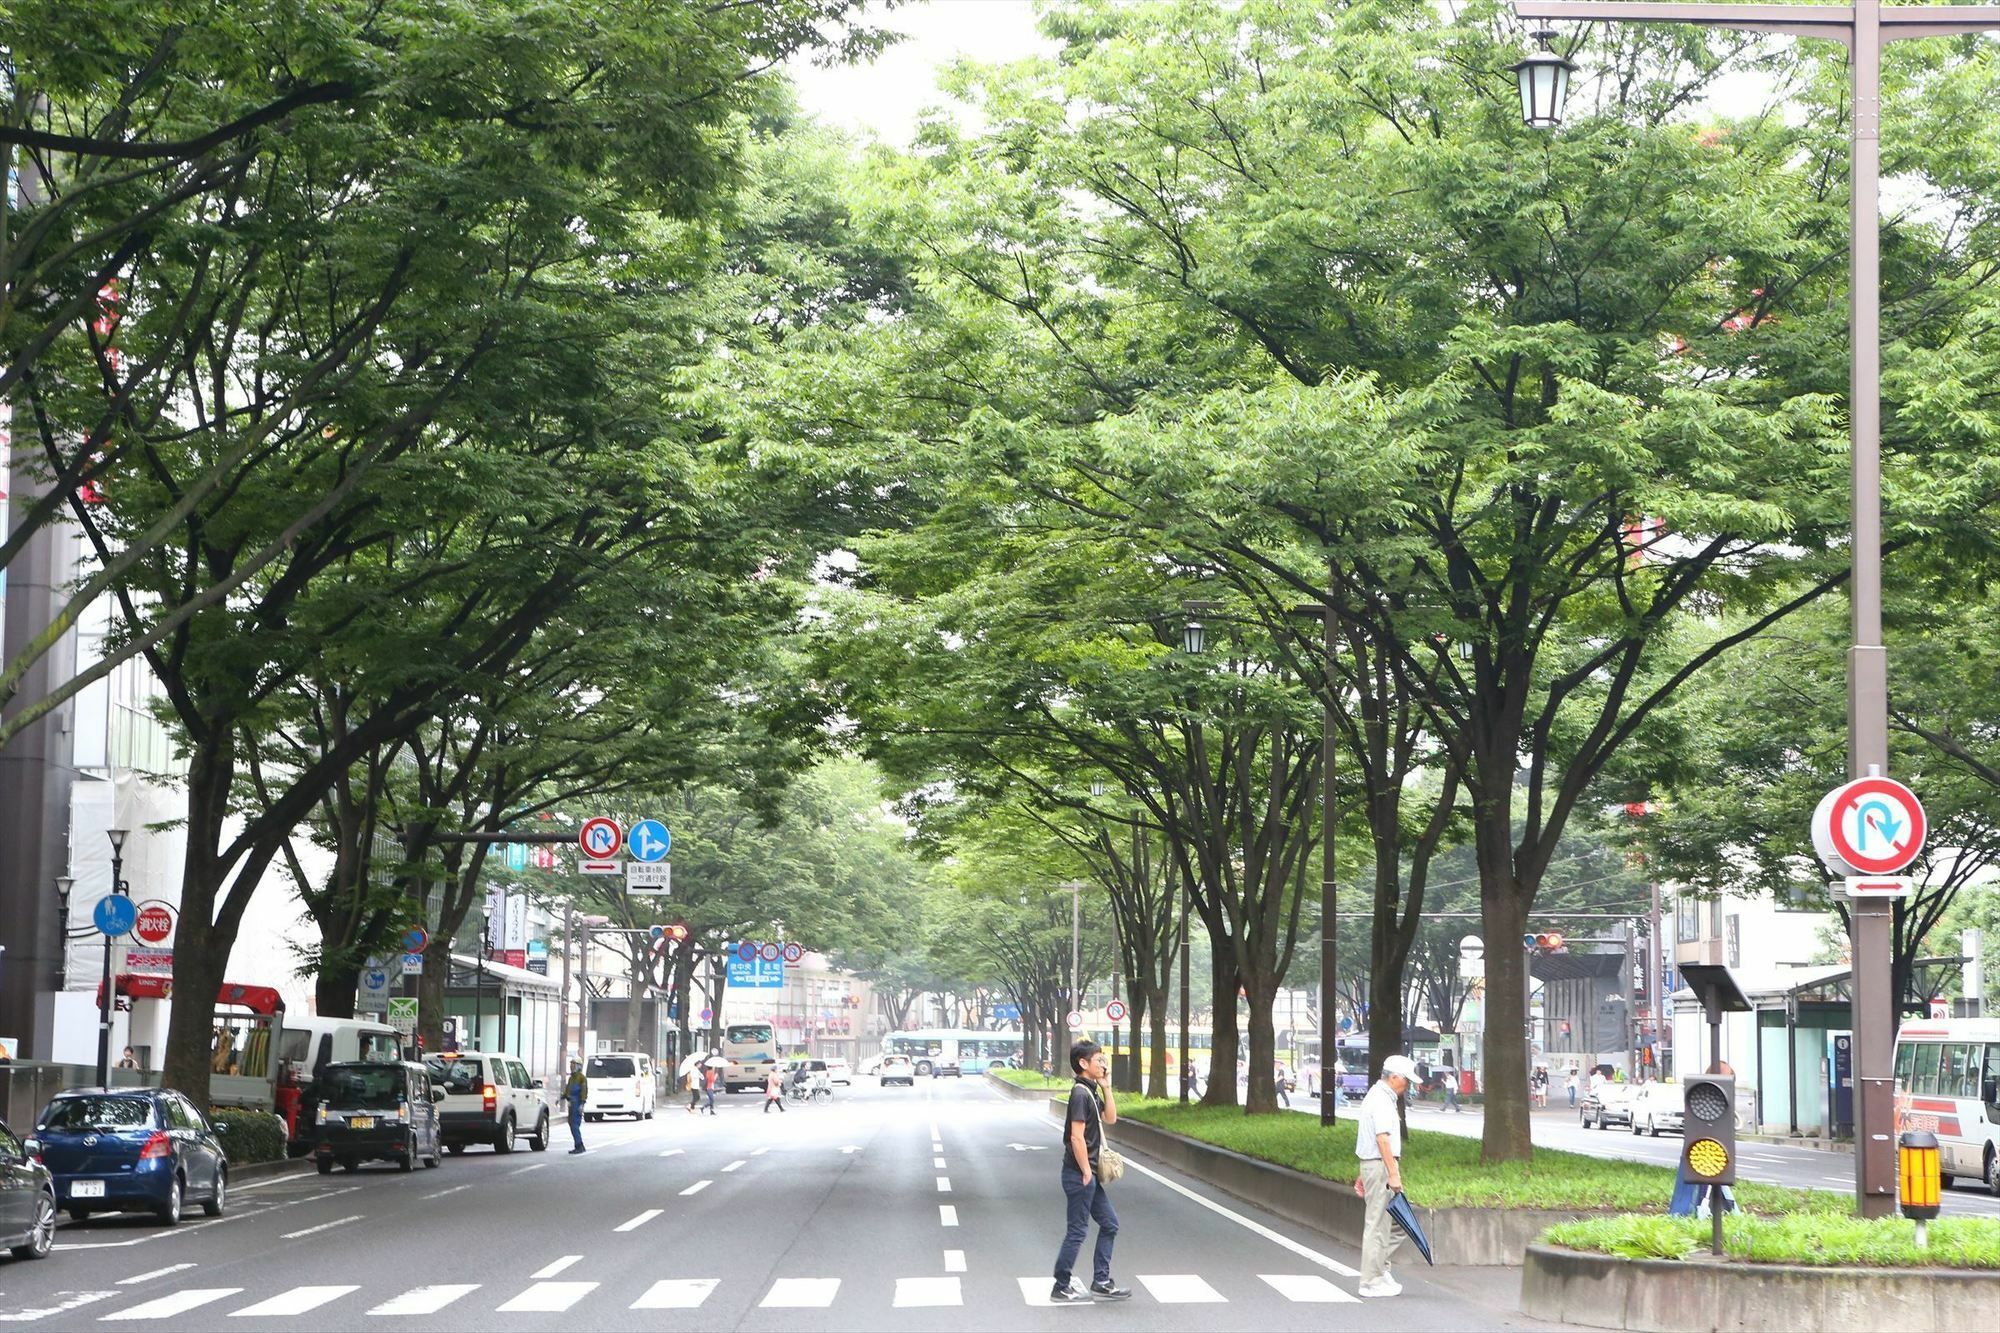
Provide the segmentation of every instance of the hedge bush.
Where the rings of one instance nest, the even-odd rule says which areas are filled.
[[[274,1113],[240,1108],[213,1108],[209,1116],[219,1130],[225,1125],[228,1129],[218,1135],[230,1164],[236,1166],[283,1160],[287,1157],[287,1134],[284,1120]]]
[[[1724,1246],[1727,1256],[1740,1261],[1828,1266],[1880,1266],[2000,1269],[2000,1219],[1944,1216],[1930,1224],[1928,1248],[1916,1247],[1914,1222],[1894,1217],[1872,1220],[1820,1214],[1798,1214],[1776,1217],[1725,1215]],[[1629,1258],[1679,1260],[1706,1254],[1711,1240],[1711,1222],[1705,1218],[1622,1216],[1559,1224],[1543,1232],[1543,1241],[1568,1248]]]

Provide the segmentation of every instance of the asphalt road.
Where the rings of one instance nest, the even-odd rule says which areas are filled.
[[[1063,1218],[1054,1124],[972,1078],[881,1090],[864,1078],[829,1103],[763,1115],[758,1097],[720,1098],[717,1117],[691,1117],[667,1104],[656,1121],[586,1126],[589,1151],[500,1155],[477,1149],[406,1176],[389,1167],[243,1183],[224,1218],[163,1229],[146,1219],[111,1216],[62,1227],[54,1255],[40,1262],[0,1260],[0,1321],[58,1328],[507,1329],[1069,1329],[1081,1324],[1117,1329],[1542,1328],[1512,1311],[1519,1278],[1504,1271],[1396,1268],[1406,1292],[1392,1300],[1358,1300],[1355,1252],[1140,1160],[1112,1192],[1123,1222],[1114,1271],[1136,1294],[1125,1304],[1043,1308]]]
[[[1533,1113],[1531,1134],[1536,1146],[1582,1153],[1597,1157],[1625,1159],[1672,1167],[1677,1163],[1682,1139],[1678,1132],[1664,1132],[1657,1138],[1618,1125],[1605,1130],[1582,1128],[1574,1111],[1555,1105],[1556,1093],[1549,1108]],[[1835,1152],[1793,1145],[1744,1142],[1739,1148],[1739,1177],[1765,1183],[1833,1191],[1852,1196],[1854,1186],[1852,1151]],[[1407,1120],[1411,1128],[1456,1133],[1478,1138],[1484,1123],[1478,1106],[1464,1108],[1462,1113],[1440,1111],[1436,1102],[1412,1106]],[[1977,1180],[1961,1180],[1943,1197],[1945,1215],[2000,1216],[2000,1198],[1995,1198]],[[1294,1096],[1292,1109],[1317,1114],[1306,1098]],[[1340,1115],[1354,1115],[1353,1103],[1343,1103]]]

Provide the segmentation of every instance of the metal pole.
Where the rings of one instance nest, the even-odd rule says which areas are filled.
[[[1188,1103],[1191,1070],[1189,1026],[1190,968],[1191,939],[1189,933],[1190,886],[1188,881],[1182,880],[1180,942],[1180,1024],[1179,1037],[1181,1089],[1180,1100],[1183,1105]]]
[[[567,1073],[567,1061],[570,1053],[569,1036],[570,955],[574,940],[575,918],[573,901],[565,901],[561,987],[559,1004],[560,1040],[560,1055],[558,1063],[563,1072]]]
[[[1322,819],[1323,829],[1321,907],[1322,912],[1320,1034],[1320,1124],[1326,1128],[1337,1120],[1337,1077],[1330,1076],[1335,1024],[1337,919],[1335,812],[1336,757],[1334,703],[1335,620],[1332,605],[1324,607],[1324,683],[1322,739]],[[1329,559],[1329,589],[1336,569]]]
[[[97,1087],[109,1087],[110,1051],[112,1024],[113,995],[111,962],[114,943],[114,936],[107,934],[103,936],[104,951],[99,1005],[100,1011],[100,1025],[98,1051]],[[111,895],[122,896],[122,850],[114,840],[111,858]]]
[[[484,1051],[483,1034],[484,964],[486,954],[490,944],[492,920],[491,913],[482,916],[483,930],[476,957],[475,1016],[474,1040],[477,1049]]]
[[[1653,1078],[1665,1078],[1666,993],[1664,983],[1664,955],[1661,927],[1659,886],[1656,879],[1650,883],[1650,909],[1648,931],[1648,953],[1645,970],[1648,990],[1646,1010],[1653,1029]]]
[[[1080,899],[1082,888],[1081,883],[1073,883],[1070,887],[1073,901],[1071,989],[1070,1003],[1073,1009],[1081,1015],[1082,1007],[1082,996],[1080,986]]]

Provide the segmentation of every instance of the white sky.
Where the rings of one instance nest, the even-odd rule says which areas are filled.
[[[867,23],[907,34],[906,40],[892,47],[874,64],[824,69],[799,60],[789,68],[803,108],[829,123],[854,131],[870,131],[889,143],[907,146],[921,110],[944,101],[936,86],[936,73],[964,55],[989,63],[1012,60],[1054,47],[1041,41],[1035,28],[1032,0],[927,0],[888,12],[873,11],[863,19]]]

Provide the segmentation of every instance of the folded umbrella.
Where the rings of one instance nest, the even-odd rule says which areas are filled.
[[[1427,1264],[1435,1266],[1430,1243],[1416,1217],[1414,1208],[1401,1190],[1393,1193],[1387,1205],[1387,1214],[1394,1223],[1399,1226],[1416,1246]]]

